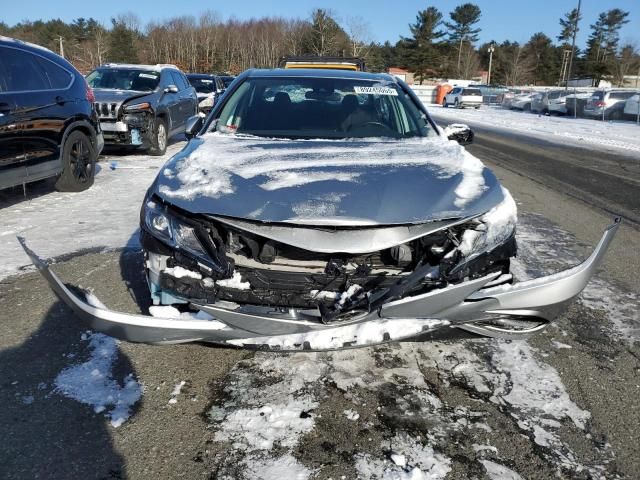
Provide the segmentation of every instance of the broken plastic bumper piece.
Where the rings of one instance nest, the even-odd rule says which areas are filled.
[[[232,304],[228,302],[209,304],[192,303],[193,307],[213,316],[215,320],[164,318],[118,312],[91,305],[65,285],[43,260],[30,250],[23,239],[19,239],[26,253],[57,295],[92,329],[123,340],[155,344],[166,344],[202,341],[251,348],[274,350],[321,350],[359,347],[394,341],[413,339],[437,330],[456,328],[491,337],[520,338],[543,328],[552,320],[583,290],[602,260],[619,226],[620,219],[616,219],[605,231],[594,251],[585,261],[574,267],[555,274],[514,284],[486,287],[498,277],[498,273],[466,281],[422,294],[386,302],[374,311],[355,311],[349,316],[328,324],[322,322],[318,311]]]

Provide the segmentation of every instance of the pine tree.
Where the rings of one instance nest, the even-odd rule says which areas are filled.
[[[559,22],[561,27],[561,33],[557,37],[558,41],[559,41],[565,45],[569,45],[574,37],[574,31],[577,35],[579,21],[581,20],[582,16],[578,14],[577,8],[575,8],[564,15],[564,18],[560,18]]]
[[[458,43],[458,52],[457,69],[459,75],[460,69],[460,65],[463,46],[463,42],[467,42],[472,43],[478,40],[478,34],[482,29],[472,27],[479,22],[481,15],[481,9],[476,5],[471,3],[467,3],[458,6],[450,13],[451,23],[444,23],[451,31],[449,34],[449,41],[453,44]]]
[[[545,85],[550,85],[557,81],[559,74],[560,54],[561,48],[554,46],[552,40],[542,32],[538,32],[533,35],[524,47],[525,54],[532,67],[533,81]]]
[[[590,26],[592,31],[587,42],[586,60],[588,73],[593,76],[596,86],[602,77],[612,73],[612,65],[615,59],[618,48],[619,38],[619,32],[623,25],[629,22],[627,18],[629,13],[616,8],[599,14],[598,20]]]
[[[410,38],[403,38],[399,45],[405,66],[415,73],[421,83],[426,76],[432,75],[436,75],[439,69],[439,50],[434,42],[444,36],[445,32],[438,30],[442,23],[442,13],[435,7],[429,7],[425,10],[419,11],[416,17],[416,22],[410,25],[410,30],[413,36]]]
[[[128,28],[125,23],[112,18],[112,29],[109,36],[107,55],[107,60],[110,62],[137,63],[139,61],[138,54],[135,44],[136,38],[136,32]]]

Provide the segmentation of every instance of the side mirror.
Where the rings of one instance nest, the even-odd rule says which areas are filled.
[[[449,139],[455,141],[461,145],[468,145],[473,143],[474,133],[468,125],[464,124],[451,124],[443,129],[443,135]]]
[[[178,89],[177,86],[173,85],[170,85],[164,89],[164,93],[178,93]]]
[[[189,117],[186,123],[185,132],[186,137],[189,139],[193,138],[201,129],[203,125],[203,117],[199,115]]]

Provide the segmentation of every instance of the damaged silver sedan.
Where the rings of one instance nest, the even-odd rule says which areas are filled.
[[[517,338],[544,328],[584,288],[603,257],[620,221],[608,227],[592,255],[577,267],[546,277],[514,284],[509,262],[516,254],[516,205],[508,191],[501,186],[491,171],[438,128],[414,93],[402,82],[388,75],[357,72],[305,70],[252,70],[242,74],[205,120],[193,118],[188,129],[192,137],[186,147],[164,166],[146,195],[141,213],[141,231],[153,317],[114,312],[69,290],[37,255],[25,248],[57,294],[94,329],[128,341],[163,344],[198,341],[276,350],[317,350],[347,348],[422,337],[425,333],[461,329],[483,336]],[[472,138],[458,127],[452,131],[460,140]]]

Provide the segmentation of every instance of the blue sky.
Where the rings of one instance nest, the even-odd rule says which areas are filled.
[[[145,22],[182,15],[196,15],[206,9],[214,10],[224,18],[234,17],[241,19],[264,16],[307,17],[314,7],[330,8],[343,20],[350,16],[360,16],[369,22],[370,30],[374,40],[395,42],[401,35],[409,35],[408,24],[414,21],[417,11],[433,4],[445,14],[466,0],[442,0],[429,2],[422,0],[401,0],[393,2],[386,0],[252,0],[208,2],[204,0],[117,0],[89,2],[85,0],[23,0],[17,1],[3,0],[0,19],[10,25],[25,20],[60,18],[66,21],[79,17],[93,17],[108,25],[111,16],[128,11],[136,13]],[[507,39],[524,42],[535,32],[542,31],[553,38],[559,33],[558,18],[577,5],[577,0],[474,0],[482,9],[480,42],[494,40],[502,41]],[[599,12],[613,8],[620,8],[630,12],[630,23],[625,26],[621,35],[622,40],[631,40],[640,43],[640,0],[582,0],[583,19],[577,45],[582,47],[588,35],[590,23],[595,21]]]

